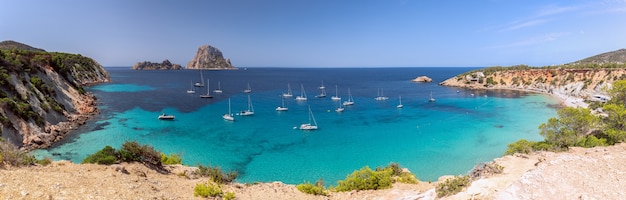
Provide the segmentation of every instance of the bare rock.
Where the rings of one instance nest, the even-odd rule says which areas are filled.
[[[169,60],[165,59],[162,63],[154,63],[147,61],[141,62],[137,62],[136,64],[131,67],[131,69],[136,70],[178,70],[182,69],[182,66],[178,64],[172,64]]]
[[[416,78],[410,81],[414,82],[432,82],[432,78],[425,76],[421,76]]]
[[[237,69],[231,64],[230,59],[224,59],[222,52],[218,49],[209,45],[204,45],[199,47],[196,56],[187,64],[186,69]]]

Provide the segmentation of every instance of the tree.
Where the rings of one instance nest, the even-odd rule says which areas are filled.
[[[608,103],[603,106],[603,111],[607,114],[603,121],[604,121],[604,134],[608,137],[609,141],[607,141],[611,144],[624,141],[626,140],[626,108],[624,105],[620,105],[612,103]]]
[[[609,96],[611,96],[611,100],[607,103],[612,103],[623,106],[626,106],[626,80],[618,80],[620,81],[615,81],[612,86],[608,91]]]
[[[599,118],[591,114],[591,110],[584,108],[574,108],[568,107],[558,111],[558,118],[550,118],[547,123],[541,124],[539,127],[541,135],[545,137],[546,141],[553,144],[558,147],[564,148],[575,145],[577,143],[586,138],[583,138],[597,128],[599,124]]]

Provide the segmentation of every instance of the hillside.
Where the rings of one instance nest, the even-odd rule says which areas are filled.
[[[512,89],[546,93],[566,97],[573,97],[585,99],[589,99],[594,95],[605,95],[603,88],[608,87],[616,80],[626,79],[626,48],[615,51],[601,54],[578,61],[574,63],[555,66],[533,67],[522,65],[507,67],[492,67],[476,70],[455,76],[440,83],[440,85],[446,86],[459,87],[474,89]]]
[[[5,41],[0,42],[0,50],[15,50],[13,49],[20,50],[34,51],[41,52],[45,52],[45,50],[33,47],[28,45],[13,41],[9,40]]]
[[[28,149],[47,147],[64,137],[70,129],[74,128],[83,123],[92,115],[97,113],[95,97],[84,90],[82,86],[109,81],[109,75],[97,62],[90,58],[75,54],[22,50],[14,49],[12,50],[0,50],[0,95],[0,130],[3,138],[18,146]]]
[[[618,50],[604,53],[590,57],[574,62],[572,63],[575,64],[590,64],[595,63],[593,64],[614,63],[622,63],[620,64],[626,63],[626,49],[620,49]]]

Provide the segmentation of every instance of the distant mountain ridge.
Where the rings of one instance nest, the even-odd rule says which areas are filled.
[[[37,48],[21,43],[10,40],[8,40],[0,42],[0,50],[11,50],[15,49],[20,50],[34,51],[41,52],[46,52],[45,50],[38,48]]]
[[[593,56],[577,61],[571,64],[594,64],[615,63],[626,63],[626,49],[620,49],[618,50],[604,53]]]

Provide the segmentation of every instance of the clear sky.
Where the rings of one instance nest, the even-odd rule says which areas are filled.
[[[0,7],[0,40],[13,40],[50,51],[77,53],[94,58],[103,66],[130,66],[140,61],[160,62],[166,59],[184,66],[194,57],[198,47],[207,44],[217,47],[236,67],[387,67],[456,66],[484,66],[525,64],[539,66],[567,63],[600,53],[626,48],[626,0],[385,0],[209,0],[199,1],[113,0],[2,0]]]

